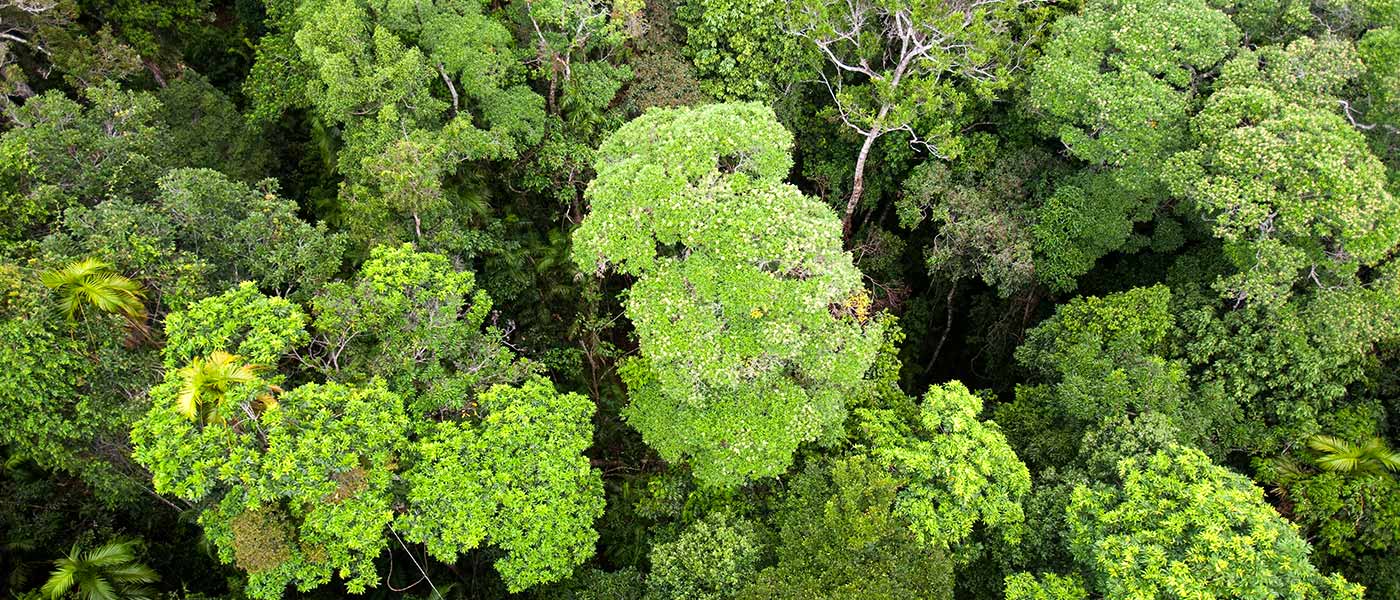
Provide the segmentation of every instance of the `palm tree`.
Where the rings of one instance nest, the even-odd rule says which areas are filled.
[[[145,310],[143,302],[145,294],[141,284],[114,272],[110,265],[97,259],[87,258],[58,269],[42,273],[41,279],[45,286],[56,291],[59,296],[59,305],[68,319],[75,320],[91,306],[103,312],[122,315],[134,325],[145,319]]]
[[[67,556],[54,561],[55,567],[48,580],[41,588],[41,592],[50,599],[56,600],[70,594],[89,600],[145,599],[152,597],[153,592],[144,585],[157,581],[160,577],[147,566],[136,561],[135,548],[137,542],[129,540],[110,542],[87,552],[80,552],[76,544]]]
[[[195,358],[179,372],[184,381],[176,400],[176,411],[193,421],[214,422],[223,422],[218,409],[231,389],[254,381],[261,366],[243,363],[239,356],[221,350],[214,352],[206,358]],[[275,404],[275,400],[265,394],[258,398],[265,410]]]
[[[1373,437],[1363,443],[1355,443],[1332,436],[1316,435],[1308,440],[1308,446],[1321,454],[1313,460],[1322,470],[1346,473],[1367,474],[1375,474],[1390,471],[1400,471],[1400,452],[1391,451],[1379,437]]]

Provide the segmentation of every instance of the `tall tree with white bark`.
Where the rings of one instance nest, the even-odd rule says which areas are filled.
[[[791,33],[813,44],[829,65],[820,75],[842,123],[863,138],[854,169],[851,192],[843,216],[843,233],[849,240],[865,185],[864,172],[875,142],[886,133],[905,132],[912,143],[943,159],[957,156],[960,128],[956,117],[974,99],[989,100],[1008,85],[1009,75],[1019,70],[1030,9],[1040,5],[1042,0],[791,0],[788,22]]]

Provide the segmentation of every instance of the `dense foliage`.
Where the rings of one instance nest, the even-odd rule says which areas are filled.
[[[1392,0],[0,0],[0,593],[16,598],[372,598],[598,600],[908,599],[1107,600],[1155,598],[1345,600],[1400,598],[1400,88],[1400,3]]]

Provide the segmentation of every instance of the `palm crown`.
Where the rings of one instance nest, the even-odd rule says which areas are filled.
[[[147,566],[136,561],[134,541],[117,541],[105,544],[89,551],[83,552],[75,545],[68,555],[55,561],[55,568],[41,590],[46,597],[56,600],[70,594],[89,600],[143,599],[152,597],[152,591],[144,585],[158,580],[159,576]]]
[[[1308,442],[1308,446],[1321,454],[1314,461],[1323,470],[1347,473],[1368,474],[1381,473],[1387,471],[1400,471],[1400,452],[1391,451],[1380,438],[1373,437],[1362,443],[1355,443],[1333,436],[1315,435]]]
[[[184,382],[176,399],[176,411],[193,421],[222,422],[218,409],[228,392],[234,387],[253,382],[260,367],[242,362],[240,357],[224,351],[215,351],[206,358],[197,357],[179,372]],[[263,399],[264,405],[271,400]]]
[[[120,314],[134,322],[146,314],[143,302],[144,291],[139,283],[114,272],[110,265],[97,259],[88,258],[70,264],[60,269],[45,272],[40,276],[44,285],[58,293],[60,308],[70,320],[75,319],[90,306],[107,313]]]

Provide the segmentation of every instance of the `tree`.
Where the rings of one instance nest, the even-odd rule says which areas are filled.
[[[306,343],[309,337],[304,329],[308,318],[299,306],[282,298],[265,296],[251,282],[244,282],[218,295],[203,299],[178,312],[168,315],[165,322],[167,338],[163,353],[166,369],[173,374],[197,357],[207,356],[219,351],[238,355],[250,364],[275,365],[290,351]]]
[[[1017,386],[1015,402],[997,407],[997,414],[1022,449],[1045,443],[1042,418],[1055,419],[1055,429],[1064,431],[1076,440],[1108,420],[1159,413],[1187,439],[1201,444],[1214,436],[1213,420],[1223,409],[1191,395],[1191,383],[1183,361],[1169,358],[1168,335],[1176,325],[1170,308],[1171,291],[1164,285],[1135,289],[1101,297],[1078,297],[1058,306],[1054,315],[1032,329],[1016,352],[1017,362],[1031,373],[1031,381]],[[1044,467],[1072,458],[1057,452],[1029,452],[1027,458]]]
[[[375,244],[414,241],[430,249],[471,254],[481,242],[466,226],[481,190],[465,189],[451,181],[462,162],[516,158],[521,149],[538,141],[544,115],[544,99],[523,84],[524,73],[509,29],[484,13],[486,4],[477,0],[382,4],[365,0],[303,0],[276,3],[268,15],[273,34],[263,38],[245,92],[254,99],[254,114],[266,119],[296,108],[309,108],[322,126],[343,128],[336,169],[346,179],[340,190],[346,219],[353,237],[367,249]]]
[[[685,29],[685,53],[701,77],[701,87],[710,96],[723,101],[759,101],[776,99],[787,93],[806,78],[814,77],[820,60],[814,48],[784,31],[791,5],[783,0],[762,0],[754,2],[735,2],[728,0],[689,0],[676,6],[676,19]]]
[[[492,309],[492,299],[477,286],[474,272],[457,270],[442,254],[415,251],[412,245],[374,247],[354,281],[330,283],[312,300],[315,332],[307,361],[332,379],[359,383],[379,376],[397,393],[410,402],[417,414],[443,414],[468,411],[474,393],[498,383],[517,383],[534,368],[526,361],[518,361],[503,342],[503,333],[485,324]]]
[[[582,218],[582,193],[592,174],[595,151],[605,136],[623,123],[629,115],[618,95],[635,75],[620,51],[646,30],[642,14],[646,3],[635,0],[520,0],[511,3],[511,9],[533,43],[534,57],[527,60],[534,78],[546,81],[546,118],[540,143],[529,151],[534,159],[516,162],[525,188],[547,197],[552,196],[568,207],[564,217],[575,223]]]
[[[1330,36],[1244,50],[1223,67],[1213,93],[1191,123],[1196,147],[1176,153],[1167,163],[1169,189],[1190,201],[1189,207],[1220,244],[1218,259],[1205,263],[1193,255],[1179,258],[1175,289],[1194,299],[1180,312],[1183,352],[1195,372],[1198,394],[1238,405],[1220,433],[1225,445],[1270,455],[1321,430],[1318,420],[1345,401],[1348,386],[1360,380],[1376,345],[1395,337],[1394,269],[1388,258],[1396,245],[1399,213],[1386,182],[1386,168],[1373,151],[1372,142],[1356,127],[1350,103],[1342,97],[1352,92],[1364,65],[1349,41]]]
[[[126,79],[141,69],[140,57],[134,49],[114,37],[111,23],[104,23],[91,34],[87,24],[79,24],[80,8],[92,8],[72,0],[31,2],[19,0],[0,5],[0,17],[6,22],[0,42],[0,74],[4,74],[4,83],[0,83],[0,116],[12,121],[21,121],[16,99],[21,104],[36,94],[32,84],[42,87],[55,69],[63,75],[62,79],[73,88],[81,89]]]
[[[1365,137],[1341,115],[1334,97],[1360,65],[1349,45],[1339,48],[1303,38],[1284,48],[1270,47],[1242,54],[1231,62],[1201,113],[1192,121],[1200,146],[1172,157],[1172,190],[1191,199],[1224,244],[1224,251],[1239,272],[1221,281],[1222,292],[1238,306],[1248,301],[1273,305],[1286,299],[1300,279],[1323,289],[1354,284],[1359,269],[1374,266],[1391,252],[1400,236],[1400,210],[1387,189],[1384,166],[1369,150]],[[1306,80],[1295,76],[1300,68],[1314,74]]]
[[[938,160],[929,160],[915,167],[903,184],[903,192],[896,204],[901,226],[913,230],[926,220],[936,226],[936,234],[923,253],[929,272],[957,284],[976,277],[996,289],[1000,296],[1007,297],[1023,292],[1036,284],[1037,270],[1034,254],[1035,205],[1027,200],[1035,196],[1046,173],[1055,171],[1051,155],[1033,147],[1018,149],[997,146],[991,135],[975,138],[991,146],[976,154],[971,151],[953,164]]]
[[[1305,439],[1308,443],[1276,457],[1255,459],[1256,480],[1271,486],[1281,511],[1312,541],[1318,551],[1317,564],[1343,571],[1349,578],[1365,584],[1369,596],[1383,596],[1395,590],[1396,581],[1387,572],[1400,541],[1400,483],[1393,469],[1400,462],[1383,440],[1373,435],[1380,406],[1373,402],[1353,400],[1346,406],[1324,417],[1326,425],[1339,435],[1314,435]]]
[[[548,83],[546,106],[550,113],[558,113],[557,92],[561,87],[567,90],[573,78],[576,61],[583,64],[591,52],[610,53],[634,35],[640,28],[642,3],[626,1],[615,3],[598,0],[523,0],[514,4],[530,24],[536,53],[534,61],[536,70],[543,74]]]
[[[1027,103],[1042,133],[1058,138],[1071,155],[1087,163],[1087,170],[1056,182],[1054,192],[1036,210],[1032,229],[1038,279],[1057,292],[1073,291],[1078,277],[1089,271],[1102,256],[1119,249],[1131,250],[1135,223],[1165,218],[1157,212],[1163,198],[1163,164],[1173,153],[1192,147],[1189,125],[1202,100],[1201,90],[1239,44],[1241,35],[1228,16],[1202,0],[1105,0],[1086,3],[1082,13],[1057,20],[1043,57],[1036,61],[1030,77]]]
[[[135,540],[109,542],[83,552],[75,545],[66,557],[54,561],[55,568],[41,588],[43,594],[54,600],[75,594],[87,600],[107,600],[146,599],[154,597],[154,591],[144,585],[159,581],[159,576],[147,566],[137,561]]]
[[[644,598],[651,600],[673,599],[682,600],[723,600],[735,597],[739,589],[754,578],[760,558],[761,547],[753,524],[740,519],[728,524],[725,514],[713,513],[685,529],[675,540],[654,546],[651,553],[652,570],[646,581],[647,592]]]
[[[974,534],[974,527],[999,534],[1008,544],[1020,540],[1025,516],[1020,502],[1030,489],[1030,475],[1024,464],[1017,458],[996,423],[978,420],[983,407],[982,399],[972,394],[962,383],[955,381],[929,388],[915,418],[904,418],[894,409],[857,409],[856,416],[864,443],[874,463],[904,479],[894,506],[895,515],[906,520],[918,544],[950,552],[956,560],[969,560],[975,553],[957,554]]]
[[[407,539],[424,543],[431,555],[445,562],[454,562],[456,555],[489,543],[506,554],[494,563],[512,593],[564,578],[593,554],[598,535],[592,526],[604,509],[601,476],[583,453],[591,444],[593,404],[580,394],[559,394],[548,381],[535,376],[518,388],[498,385],[484,392],[471,408],[480,418],[480,422],[443,422],[432,425],[410,455],[415,463],[403,476],[411,487],[407,499],[411,508],[395,522]]]
[[[176,247],[190,251],[213,267],[210,277],[225,285],[253,279],[263,288],[285,295],[306,296],[323,286],[338,273],[346,241],[344,234],[331,232],[324,223],[309,223],[299,218],[297,202],[278,196],[278,182],[268,179],[251,186],[209,169],[182,169],[171,169],[156,182],[158,192],[154,202],[172,225],[171,236]]]
[[[1022,47],[1012,34],[1026,2],[991,1],[954,3],[925,0],[796,0],[789,9],[791,31],[814,46],[833,70],[820,72],[842,123],[863,138],[855,163],[851,192],[842,220],[843,237],[849,238],[863,191],[866,162],[875,141],[885,134],[902,131],[940,157],[957,156],[955,120],[946,113],[957,114],[970,97],[991,98],[1015,68]],[[924,120],[938,114],[940,122],[930,126]]]
[[[1067,511],[1072,532],[1068,540],[1077,562],[1091,574],[1091,590],[1108,598],[1150,597],[1269,598],[1362,598],[1362,589],[1336,575],[1322,576],[1308,560],[1309,546],[1290,525],[1262,500],[1262,492],[1246,478],[1214,464],[1198,450],[1178,447],[1139,458],[1126,458],[1118,464],[1120,486],[1076,487]]]
[[[1238,47],[1241,35],[1228,16],[1203,0],[1180,2],[1164,0],[1095,0],[1086,4],[1082,13],[1057,20],[1043,56],[1036,62],[1029,83],[1029,107],[1044,117],[1038,122],[1043,133],[1059,138],[1071,154],[1093,166],[1115,168],[1115,178],[1125,183],[1130,192],[1149,188],[1162,163],[1171,153],[1190,146],[1188,124],[1202,98],[1198,89]]]
[[[808,467],[794,479],[785,492],[776,520],[780,534],[775,548],[776,564],[765,569],[742,588],[740,599],[843,599],[952,598],[952,563],[943,549],[918,542],[907,520],[899,515],[896,508],[904,478],[887,470],[869,457],[858,455]]]
[[[654,109],[615,132],[599,151],[598,177],[587,189],[592,211],[574,234],[574,260],[585,273],[600,273],[607,268],[638,278],[627,294],[626,312],[635,327],[642,354],[619,367],[632,399],[624,415],[668,461],[689,461],[702,481],[734,486],[749,479],[776,475],[786,469],[798,444],[835,433],[844,417],[844,395],[869,368],[881,338],[881,320],[869,314],[869,300],[848,254],[842,252],[836,222],[828,208],[781,181],[791,167],[791,137],[769,109],[756,104],[722,104],[693,109]]]
[[[456,398],[455,410],[435,412],[426,420],[411,401],[374,375],[354,384],[306,382],[282,391],[287,375],[272,367],[309,342],[305,316],[294,303],[264,296],[246,283],[221,295],[203,300],[167,318],[166,379],[149,391],[153,406],[131,431],[135,460],[151,471],[156,491],[196,504],[201,525],[223,561],[248,573],[250,597],[279,598],[289,584],[306,591],[341,577],[350,591],[363,591],[381,580],[375,560],[395,542],[415,541],[445,563],[486,542],[504,551],[496,566],[513,591],[562,578],[590,555],[596,536],[590,525],[602,510],[601,481],[582,453],[590,444],[592,404],[577,394],[558,394],[549,382],[535,377],[519,388],[496,386],[474,397]],[[443,294],[407,300],[412,291],[400,277],[381,296],[400,308],[433,309],[441,302],[451,307],[438,317],[455,318],[462,306]],[[368,272],[413,273],[397,267],[449,267],[400,247],[401,262],[370,265]],[[424,327],[448,325],[438,318]],[[443,282],[408,279],[426,285]],[[456,281],[470,283],[470,272]]]
[[[53,89],[24,103],[15,119],[20,126],[0,133],[0,171],[7,200],[0,211],[4,240],[42,237],[56,216],[69,207],[80,204],[92,205],[108,195],[140,197],[148,195],[141,185],[166,160],[159,142],[163,129],[157,118],[158,102],[149,94],[122,90],[114,84],[91,87],[85,91],[88,106],[73,100]]]
[[[74,320],[91,308],[111,314],[120,314],[134,324],[145,318],[144,293],[140,284],[114,272],[109,265],[99,260],[88,258],[42,274],[41,279],[46,286],[58,293],[58,307],[69,320]]]
[[[218,548],[221,560],[231,562],[249,573],[249,595],[266,599],[281,597],[289,583],[304,591],[330,582],[335,575],[345,580],[348,589],[356,593],[378,584],[381,578],[373,561],[389,546],[384,532],[393,519],[395,461],[406,449],[408,421],[401,399],[381,386],[352,388],[336,384],[308,383],[282,393],[277,407],[228,431],[198,437],[218,439],[231,436],[240,443],[224,457],[234,468],[220,468],[224,494],[216,507],[200,516],[206,533]],[[169,472],[183,465],[155,463],[151,466]],[[203,439],[191,448],[210,448]]]
[[[1365,67],[1363,79],[1364,91],[1364,105],[1367,109],[1365,118],[1370,122],[1359,126],[1375,132],[1376,124],[1380,124],[1382,133],[1388,130],[1391,135],[1400,133],[1400,110],[1395,108],[1400,102],[1396,95],[1400,87],[1400,28],[1390,26],[1375,28],[1365,33],[1357,45],[1357,52]],[[1349,105],[1342,107],[1350,117]]]
[[[141,502],[139,482],[144,476],[127,458],[126,432],[145,399],[138,391],[150,385],[159,356],[151,344],[133,344],[131,322],[123,315],[89,308],[79,329],[56,308],[55,293],[40,281],[43,272],[36,267],[56,259],[47,258],[0,265],[0,345],[7,350],[0,353],[0,440],[11,455],[28,460],[71,485],[86,488],[80,495],[95,505],[112,507]]]
[[[1393,472],[1400,463],[1400,458],[1375,437],[1360,445],[1333,436],[1318,435],[1308,439],[1310,451],[1298,457],[1287,455],[1255,462],[1259,467],[1258,480],[1274,485],[1292,520],[1317,539],[1317,548],[1331,558],[1343,559],[1336,564],[1350,566],[1357,557],[1370,553],[1385,554],[1400,543],[1400,505],[1395,496],[1400,484]]]

